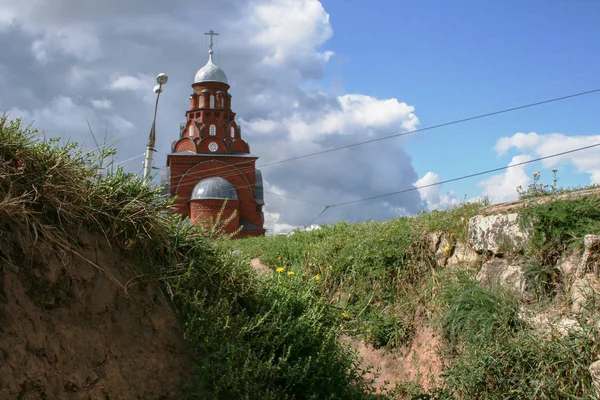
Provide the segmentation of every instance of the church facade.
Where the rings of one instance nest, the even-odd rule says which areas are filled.
[[[177,196],[174,211],[191,218],[192,223],[200,223],[209,224],[215,221],[218,213],[225,207],[220,221],[231,219],[223,229],[229,234],[241,228],[236,237],[260,236],[265,234],[263,213],[262,208],[264,204],[262,177],[256,166],[257,157],[250,154],[249,144],[243,140],[241,130],[235,120],[235,114],[232,110],[232,96],[225,72],[213,62],[212,35],[208,63],[196,72],[190,97],[189,109],[186,113],[186,123],[182,124],[179,139],[173,142],[171,152],[167,157],[167,166],[169,170],[169,191],[171,196]]]

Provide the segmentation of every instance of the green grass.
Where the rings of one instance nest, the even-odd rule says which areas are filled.
[[[144,260],[140,268],[148,279],[157,279],[170,287],[186,337],[198,360],[193,380],[186,384],[185,398],[288,399],[365,399],[376,398],[353,351],[339,342],[340,333],[360,338],[376,347],[405,350],[424,323],[438,327],[444,338],[442,354],[447,365],[443,383],[425,393],[414,381],[398,386],[384,399],[397,395],[415,399],[468,399],[557,398],[588,399],[594,395],[587,367],[600,353],[598,332],[593,328],[598,310],[592,310],[580,321],[582,332],[544,337],[519,322],[517,298],[500,290],[480,287],[473,278],[477,270],[460,268],[456,271],[437,266],[429,235],[438,231],[451,242],[466,241],[468,221],[484,204],[463,204],[453,209],[377,223],[340,223],[285,237],[268,237],[231,240],[168,213],[172,201],[159,196],[161,189],[146,185],[135,176],[111,165],[112,148],[86,153],[74,145],[40,140],[38,133],[4,117],[0,121],[0,225],[4,234],[0,240],[9,240],[8,236],[25,237],[67,252],[77,250],[77,235],[82,229],[103,232],[109,242],[134,259]],[[562,253],[579,245],[584,234],[600,232],[600,203],[597,196],[572,200],[555,200],[523,208],[519,221],[532,232],[532,243],[523,256],[529,265],[529,279],[553,287],[559,283],[553,264]],[[256,256],[273,269],[273,275],[257,276],[248,264]]]
[[[146,185],[138,177],[119,168],[113,169],[109,161],[114,150],[105,148],[88,154],[72,143],[62,146],[56,141],[43,141],[36,131],[3,117],[0,122],[0,226],[3,233],[1,239],[12,245],[24,238],[35,244],[34,251],[42,244],[61,252],[76,252],[82,230],[101,231],[109,242],[134,259],[145,260],[139,265],[147,279],[159,279],[172,287],[174,301],[187,338],[199,361],[193,382],[187,383],[186,398],[293,399],[369,399],[373,390],[362,378],[363,371],[358,368],[355,355],[337,342],[337,325],[341,317],[330,309],[327,303],[305,291],[311,287],[302,281],[263,282],[237,259],[218,249],[209,238],[212,232],[190,226],[189,222],[169,213],[171,200],[160,197],[161,189]]]

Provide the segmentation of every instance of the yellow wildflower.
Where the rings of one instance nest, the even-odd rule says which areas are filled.
[[[320,280],[321,278],[320,274],[318,274],[313,278],[316,280]]]
[[[330,265],[326,268],[331,269],[334,267],[331,265]]]
[[[282,267],[278,267],[276,270],[277,273],[280,273],[284,271],[284,268]]]
[[[443,249],[445,252],[448,252],[452,249],[448,246],[447,246]]]
[[[288,271],[287,274],[291,276],[292,275],[294,275],[294,271]]]
[[[342,312],[342,317],[345,319],[349,319],[350,317],[351,316],[347,313],[346,312]]]

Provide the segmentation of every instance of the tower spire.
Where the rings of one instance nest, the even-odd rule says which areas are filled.
[[[213,31],[215,30],[211,30],[207,33],[204,34],[210,36],[210,39],[209,54],[212,58],[213,50],[213,37],[218,35],[220,34]]]

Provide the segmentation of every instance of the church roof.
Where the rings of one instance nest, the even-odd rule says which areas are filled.
[[[237,192],[231,183],[223,178],[219,177],[212,177],[201,180],[193,189],[190,200],[213,199],[221,199],[238,200]]]
[[[206,65],[201,68],[197,72],[195,76],[194,83],[213,82],[218,82],[227,84],[227,78],[225,72],[218,66],[213,62],[212,57],[212,48],[209,52],[209,59]]]

